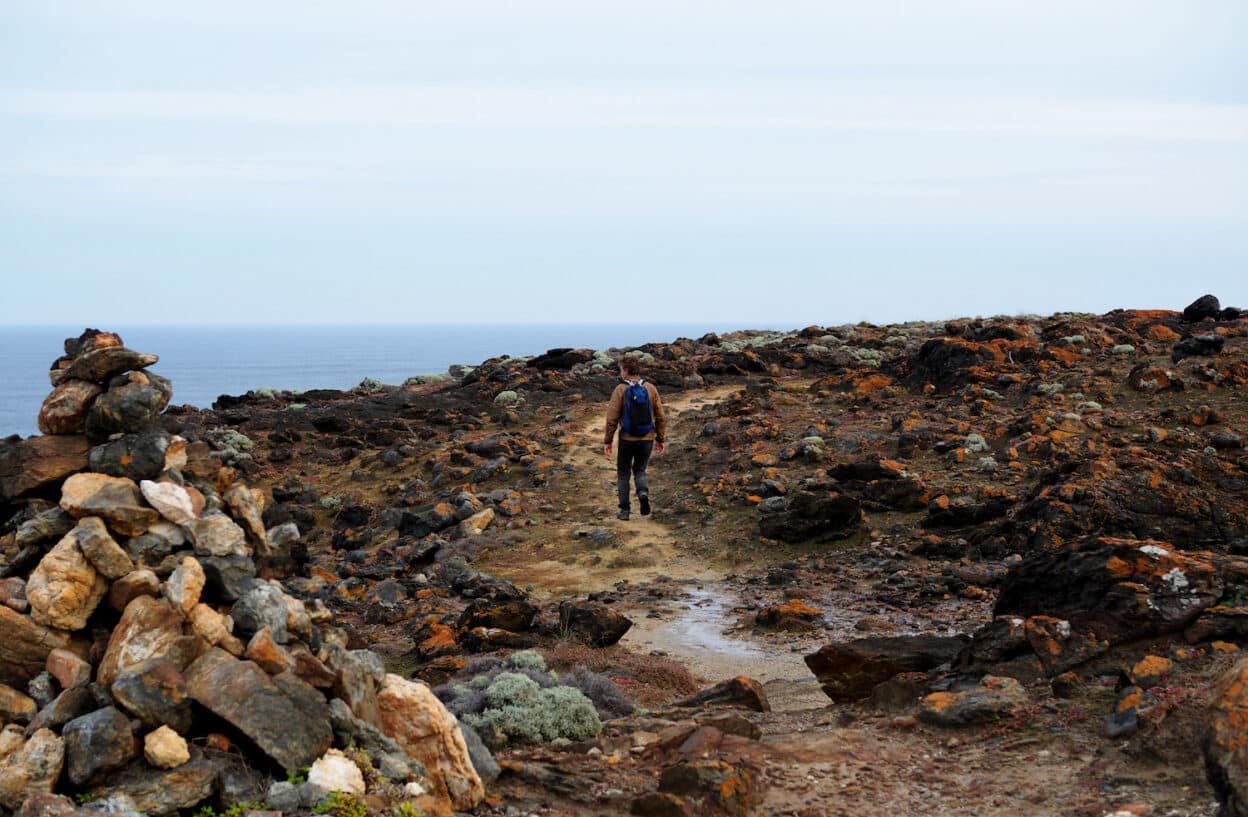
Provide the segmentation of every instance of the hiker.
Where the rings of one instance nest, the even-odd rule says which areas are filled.
[[[603,451],[610,458],[617,426],[620,430],[617,460],[617,480],[619,507],[618,519],[628,520],[630,512],[630,493],[629,478],[631,473],[635,482],[641,515],[648,515],[651,509],[649,499],[646,469],[651,453],[662,455],[665,449],[666,421],[660,396],[656,387],[642,379],[641,363],[636,357],[625,357],[619,363],[619,373],[624,382],[616,387],[611,397],[607,412]]]

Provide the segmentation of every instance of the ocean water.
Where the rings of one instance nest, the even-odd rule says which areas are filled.
[[[497,355],[526,356],[561,347],[624,348],[736,328],[701,325],[636,324],[628,325],[591,325],[244,327],[173,326],[101,327],[120,334],[129,348],[161,356],[152,371],[173,380],[173,403],[207,407],[221,394],[237,395],[262,386],[282,389],[351,388],[367,377],[397,385],[411,375],[444,372],[452,364],[473,365]],[[0,437],[15,433],[25,436],[38,433],[36,420],[40,406],[51,388],[47,374],[50,364],[63,353],[63,339],[80,335],[83,327],[0,327]]]

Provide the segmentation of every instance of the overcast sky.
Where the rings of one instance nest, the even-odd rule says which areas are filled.
[[[0,262],[5,324],[569,322],[672,322],[784,326],[1116,307],[1181,307],[1205,291],[1248,307],[1248,4],[1241,0],[954,0],[785,2],[364,0],[180,3],[128,0],[6,0],[0,30]]]

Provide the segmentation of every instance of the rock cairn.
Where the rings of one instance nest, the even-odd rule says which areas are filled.
[[[118,335],[91,329],[66,344],[50,373],[53,389],[39,413],[40,436],[0,441],[0,509],[10,521],[0,544],[0,809],[24,815],[79,813],[72,797],[102,811],[165,815],[207,803],[265,802],[288,811],[312,808],[331,794],[378,800],[373,806],[407,798],[432,815],[474,807],[485,795],[458,724],[426,686],[386,672],[378,654],[347,648],[347,637],[320,601],[297,599],[281,582],[298,529],[264,529],[264,494],[247,486],[207,443],[182,438],[175,418],[163,414],[173,392],[169,380],[147,371],[158,357],[127,349]]]

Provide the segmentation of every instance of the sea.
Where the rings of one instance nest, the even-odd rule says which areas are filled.
[[[170,326],[100,327],[120,334],[129,348],[161,356],[151,370],[173,381],[173,403],[209,407],[221,394],[238,395],[262,386],[291,391],[318,388],[350,389],[366,377],[396,385],[413,375],[445,372],[453,364],[474,365],[492,357],[536,355],[554,348],[626,349],[645,344],[742,328],[709,325],[643,324],[598,325],[274,326]],[[10,327],[0,327],[0,438],[12,434],[27,436],[38,433],[36,420],[42,402],[51,389],[47,374],[52,362],[63,353],[63,339],[80,335],[84,327]]]

